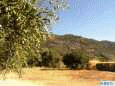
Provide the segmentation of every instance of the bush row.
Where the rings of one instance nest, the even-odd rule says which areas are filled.
[[[52,49],[44,49],[41,53],[39,58],[36,58],[28,60],[28,63],[31,67],[32,65],[35,66],[41,66],[53,68],[63,68],[67,67],[65,68],[76,69],[80,69],[85,68],[89,60],[89,57],[84,52],[75,50],[72,51],[67,53],[63,56],[61,56],[58,52],[57,54],[56,50],[51,48]]]
[[[96,64],[96,69],[103,71],[108,71],[115,72],[115,63],[98,63],[100,64]]]

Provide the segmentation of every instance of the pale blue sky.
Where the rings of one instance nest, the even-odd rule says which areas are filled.
[[[57,23],[58,24],[54,25],[53,30],[54,33],[62,35],[63,34],[72,34],[79,35],[84,37],[91,38],[99,40],[106,40],[115,41],[115,0],[69,0],[70,8],[64,11],[59,13],[60,19]]]

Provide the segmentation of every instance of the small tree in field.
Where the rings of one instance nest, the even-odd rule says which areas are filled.
[[[61,60],[60,56],[61,57],[57,51],[54,50],[56,49],[50,48],[49,49],[44,51],[44,53],[43,51],[41,55],[42,57],[42,66],[54,68],[59,68],[61,64],[60,65]]]
[[[66,66],[71,69],[74,69],[79,68],[77,69],[81,68],[80,69],[85,67],[89,60],[89,57],[84,53],[86,52],[80,51],[73,51],[67,54],[63,57],[63,61]]]
[[[4,47],[0,53],[0,66],[4,69],[12,70],[11,69],[15,70],[19,72],[23,66],[27,65],[27,62],[28,56],[34,57],[38,55],[41,41],[42,41],[47,38],[48,30],[49,26],[53,23],[58,19],[57,14],[56,16],[57,11],[65,6],[65,4],[64,0],[38,0],[36,6],[36,0],[1,0],[0,3],[0,41]]]

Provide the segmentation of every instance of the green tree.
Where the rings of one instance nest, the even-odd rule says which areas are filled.
[[[80,68],[80,69],[85,67],[87,64],[89,60],[89,58],[86,53],[80,50],[76,51],[78,50],[74,50],[69,53],[65,54],[64,58],[63,56],[63,61],[66,66],[71,69],[73,69]]]
[[[48,49],[43,52],[42,53],[42,65],[46,67],[59,68],[61,65],[61,60],[62,62],[60,54],[54,49],[50,48]]]
[[[65,0],[38,0],[36,4],[36,0],[1,0],[0,3],[0,40],[2,40],[4,48],[4,50],[1,54],[0,52],[0,65],[5,69],[13,69],[19,72],[21,70],[22,66],[27,65],[27,57],[30,56],[34,57],[38,55],[41,41],[42,41],[47,38],[48,33],[48,29],[50,26],[50,25],[54,23],[58,18],[56,14],[58,11],[66,5],[64,1]]]

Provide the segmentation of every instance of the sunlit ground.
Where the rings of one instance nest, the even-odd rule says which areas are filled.
[[[28,69],[30,68],[26,69],[24,69],[25,72],[21,79],[19,79],[17,75],[14,73],[8,73],[7,75],[7,79],[5,80],[1,80],[0,82],[0,86],[99,86],[101,80],[115,80],[115,73],[111,72],[98,71],[94,70],[52,70],[37,68]]]
[[[0,86],[41,86],[43,85],[39,85],[28,81],[20,80],[7,79],[5,80],[0,80]]]

